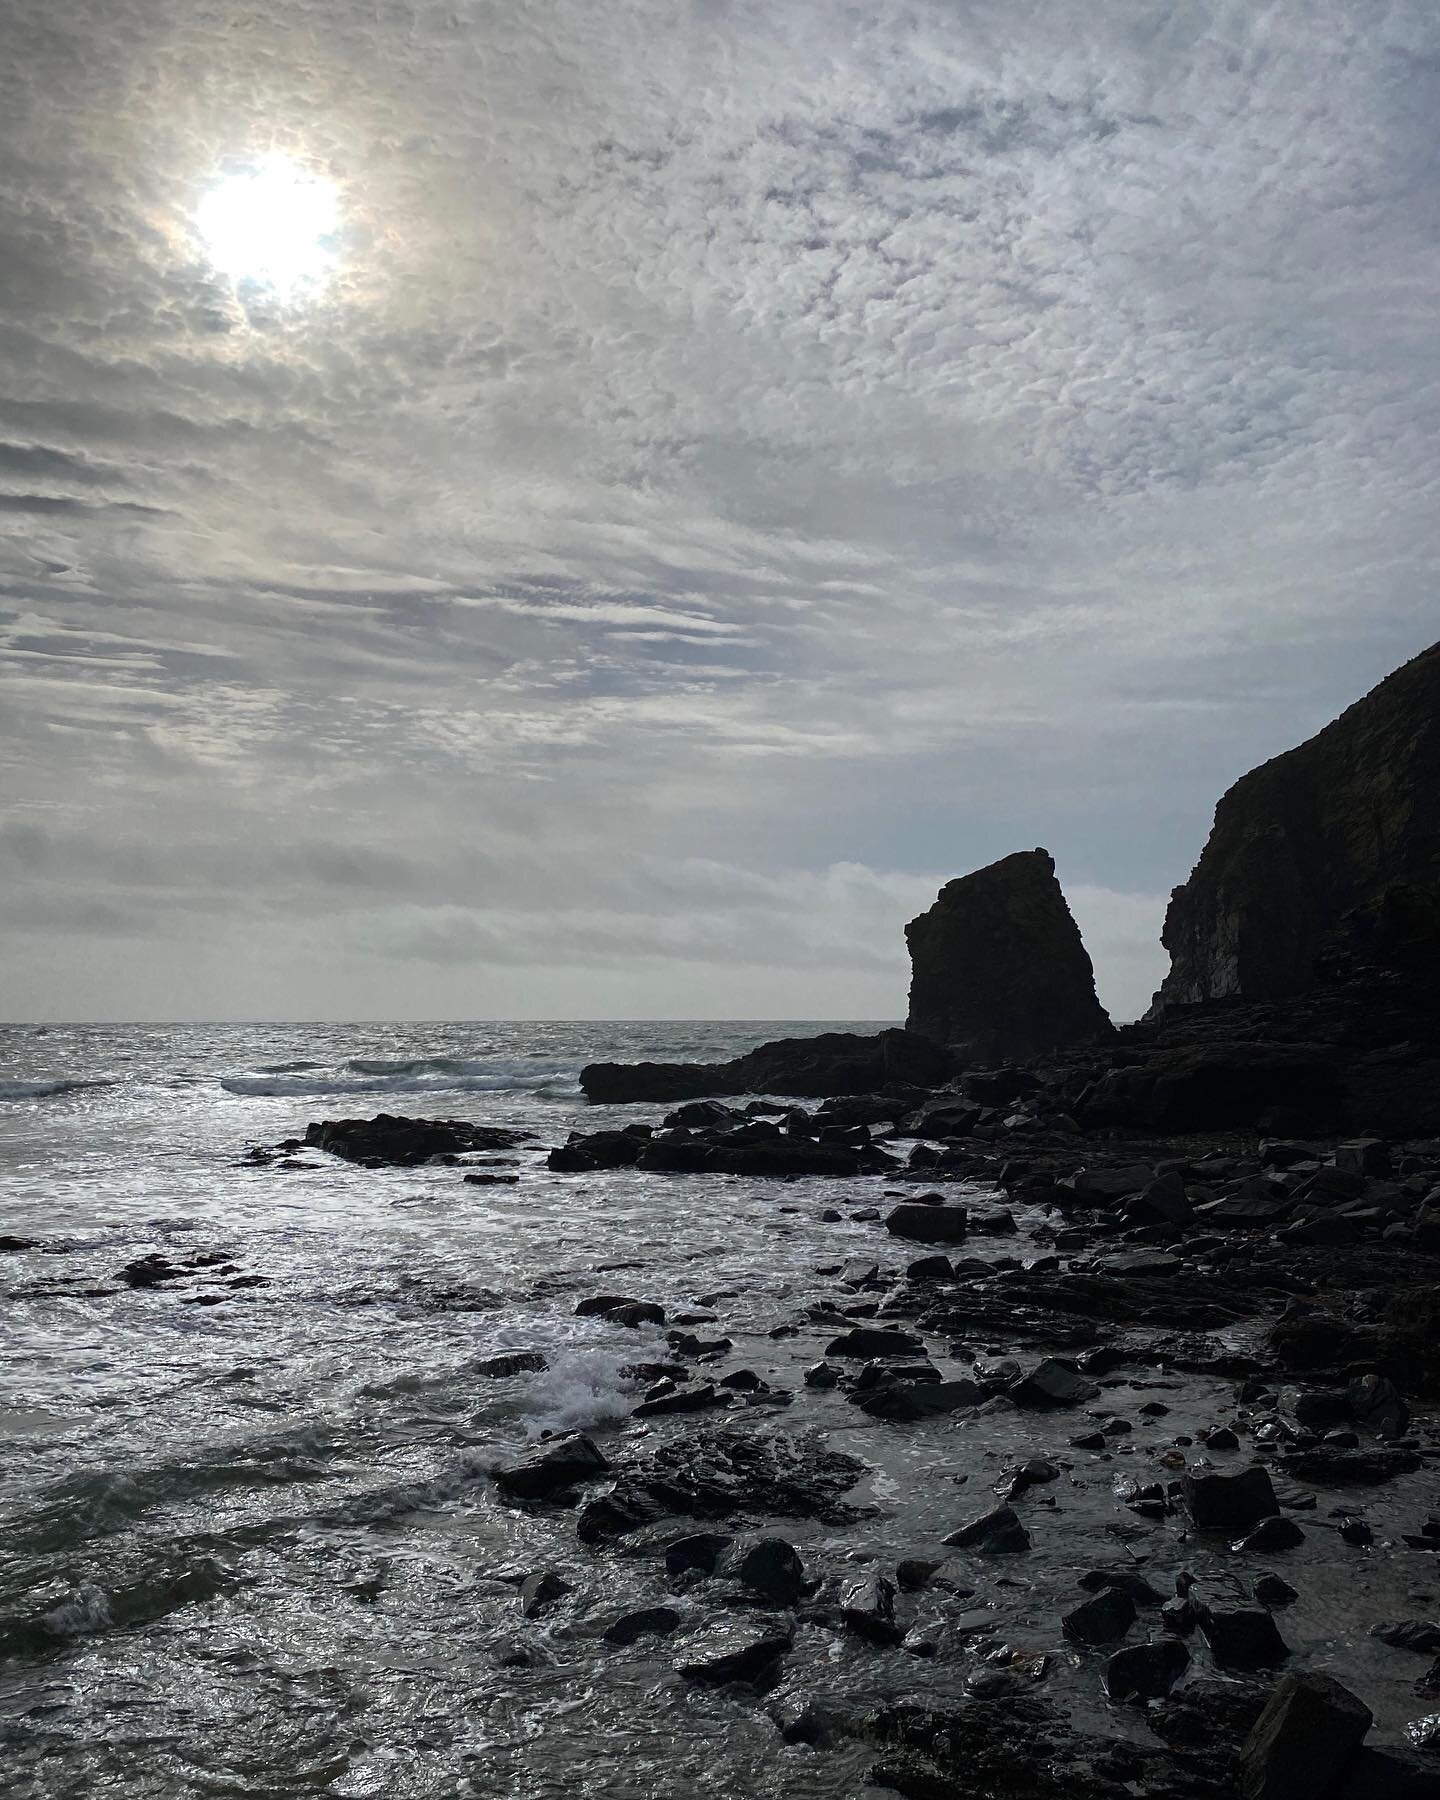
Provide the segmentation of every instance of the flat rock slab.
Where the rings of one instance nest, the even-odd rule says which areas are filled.
[[[724,1619],[685,1640],[676,1658],[675,1669],[685,1680],[715,1684],[737,1681],[753,1682],[767,1675],[791,1649],[792,1635],[788,1629],[770,1625],[761,1626]]]

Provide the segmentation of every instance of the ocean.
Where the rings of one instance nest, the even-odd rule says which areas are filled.
[[[783,1748],[763,1709],[676,1682],[662,1642],[619,1654],[586,1623],[607,1605],[655,1599],[653,1558],[581,1556],[570,1516],[541,1518],[498,1505],[487,1470],[549,1429],[615,1430],[639,1397],[625,1365],[666,1353],[663,1334],[573,1316],[577,1299],[610,1288],[685,1309],[718,1292],[737,1352],[765,1367],[784,1349],[767,1335],[816,1267],[876,1243],[874,1222],[821,1222],[836,1183],[548,1173],[542,1152],[575,1128],[657,1115],[658,1108],[586,1108],[576,1075],[591,1059],[727,1058],[771,1037],[847,1027],[844,1022],[16,1026],[0,1029],[0,1233],[38,1247],[0,1253],[4,1376],[0,1409],[0,1750],[7,1795],[593,1795],[853,1795],[861,1760]],[[470,1119],[532,1131],[513,1187],[469,1187],[453,1167],[368,1171],[310,1152],[296,1171],[241,1166],[247,1149],[301,1132],[310,1119],[389,1111]],[[512,1577],[540,1566],[562,1568],[578,1597],[550,1619],[523,1620]],[[499,1382],[476,1377],[475,1364],[512,1347],[543,1351],[545,1371]],[[184,1280],[134,1290],[117,1272],[154,1253],[191,1270]],[[879,1181],[843,1184],[849,1210],[879,1199]],[[518,1638],[529,1664],[506,1665]]]

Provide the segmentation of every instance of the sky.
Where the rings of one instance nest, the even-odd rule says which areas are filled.
[[[903,926],[947,880],[1017,849],[1049,848],[1116,1018],[1136,1016],[1163,974],[1163,905],[1199,855],[1219,793],[1249,767],[1303,739],[1439,633],[1440,463],[1440,13],[1431,0],[863,0],[256,0],[0,0],[0,1016],[14,1019],[618,1017],[899,1018],[906,1007]],[[235,177],[285,167],[336,208],[307,279],[229,263],[204,226]]]

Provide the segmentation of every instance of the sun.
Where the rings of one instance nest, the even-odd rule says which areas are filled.
[[[194,222],[213,268],[234,282],[258,285],[286,298],[323,288],[334,270],[340,214],[336,185],[283,153],[272,153],[218,179],[195,209]]]

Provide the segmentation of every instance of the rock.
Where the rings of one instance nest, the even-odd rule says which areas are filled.
[[[1394,673],[1314,738],[1251,772],[1227,792],[1217,807],[1213,831],[1189,880],[1173,894],[1161,938],[1173,960],[1155,1003],[1160,1010],[1238,996],[1273,999],[1313,989],[1339,950],[1403,968],[1440,968],[1440,814],[1434,804],[1440,781],[1440,645],[1435,645]]]
[[[1278,1683],[1241,1749],[1239,1789],[1244,1800],[1330,1800],[1337,1792],[1374,1719],[1368,1708],[1337,1680],[1321,1672],[1288,1675]]]
[[[891,1234],[915,1241],[930,1243],[960,1243],[967,1237],[969,1216],[966,1208],[960,1205],[932,1206],[919,1202],[903,1202],[893,1208],[886,1218],[886,1228]]]
[[[632,1611],[619,1616],[603,1632],[604,1641],[623,1646],[631,1645],[646,1636],[668,1635],[679,1627],[682,1615],[673,1608],[661,1604]]]
[[[519,1499],[542,1499],[556,1491],[609,1471],[610,1464],[589,1437],[576,1433],[547,1442],[522,1462],[494,1471],[494,1480],[509,1496]]]
[[[985,1391],[970,1380],[919,1382],[889,1379],[866,1391],[858,1391],[850,1398],[868,1416],[892,1422],[911,1422],[949,1414],[981,1404],[986,1398]]]
[[[1098,1397],[1101,1391],[1098,1385],[1082,1375],[1068,1363],[1053,1358],[1043,1361],[1020,1381],[1007,1390],[1010,1399],[1017,1405],[1028,1408],[1047,1409],[1081,1404]]]
[[[1075,1641],[1091,1647],[1116,1641],[1124,1636],[1137,1617],[1136,1607],[1130,1596],[1117,1587],[1104,1590],[1073,1608],[1062,1617],[1062,1625],[1065,1635]]]
[[[16,1253],[38,1248],[37,1241],[6,1234],[0,1234],[0,1253]]]
[[[731,1547],[734,1540],[726,1534],[702,1532],[689,1534],[672,1542],[666,1547],[665,1560],[667,1572],[674,1576],[697,1568],[706,1576],[714,1574],[721,1560]]]
[[[510,1148],[523,1141],[524,1134],[510,1130],[478,1126],[466,1121],[421,1119],[381,1114],[369,1120],[349,1119],[312,1122],[307,1125],[303,1144],[367,1166],[416,1166],[437,1157]]]
[[[647,1323],[663,1326],[665,1322],[665,1310],[656,1303],[637,1300],[623,1296],[600,1295],[581,1300],[574,1309],[576,1317],[598,1317],[632,1328]]]
[[[1279,1459],[1282,1472],[1292,1479],[1324,1485],[1377,1485],[1420,1468],[1420,1459],[1413,1452],[1402,1450],[1352,1450],[1323,1444],[1307,1450],[1287,1453]]]
[[[543,1353],[536,1351],[513,1351],[487,1358],[472,1366],[472,1372],[480,1376],[493,1379],[510,1377],[520,1373],[539,1372],[547,1369],[547,1361]]]
[[[684,1643],[675,1665],[682,1678],[703,1683],[721,1683],[733,1681],[760,1682],[768,1676],[792,1646],[791,1631],[772,1625],[763,1626],[725,1619],[699,1632]]]
[[[922,1340],[904,1331],[871,1327],[856,1327],[831,1342],[825,1350],[825,1356],[849,1359],[867,1359],[890,1357],[917,1357],[925,1355],[925,1347]]]
[[[842,1378],[842,1372],[825,1361],[815,1363],[805,1370],[803,1379],[806,1386],[818,1390],[825,1390],[833,1388],[839,1384]]]
[[[1360,1428],[1380,1438],[1394,1438],[1403,1435],[1409,1424],[1409,1409],[1392,1381],[1378,1373],[1367,1373],[1352,1382],[1346,1391],[1345,1398],[1351,1416]]]
[[[652,1136],[648,1128],[639,1129],[631,1127],[621,1130],[610,1130],[588,1134],[572,1133],[566,1145],[551,1149],[547,1157],[547,1167],[555,1172],[581,1173],[635,1166]]]
[[[1421,1620],[1385,1621],[1372,1627],[1370,1635],[1393,1647],[1424,1654],[1432,1654],[1440,1650],[1440,1624]]]
[[[1270,1613],[1259,1609],[1214,1609],[1206,1607],[1198,1612],[1198,1624],[1216,1661],[1236,1667],[1251,1668],[1271,1666],[1285,1660],[1289,1652]]]
[[[505,1174],[481,1171],[469,1171],[462,1178],[467,1185],[483,1186],[516,1185],[519,1181],[519,1176],[515,1174]]]
[[[1277,1515],[1262,1520],[1243,1538],[1231,1547],[1241,1553],[1260,1554],[1294,1548],[1305,1541],[1305,1533],[1291,1520]]]
[[[784,1538],[769,1536],[749,1540],[737,1546],[727,1563],[727,1572],[769,1603],[781,1606],[793,1606],[803,1594],[806,1584],[802,1561],[793,1546]]]
[[[520,1588],[521,1609],[526,1617],[535,1617],[542,1614],[561,1598],[573,1591],[571,1585],[553,1571],[533,1573],[525,1579]]]
[[[733,1396],[711,1383],[696,1384],[644,1401],[632,1409],[632,1418],[643,1419],[674,1414],[687,1414],[731,1405]]]
[[[1123,1648],[1110,1657],[1105,1666],[1103,1679],[1106,1695],[1113,1701],[1165,1699],[1189,1666],[1190,1655],[1184,1644],[1173,1638],[1164,1638],[1156,1641]]]
[[[1440,1800],[1440,1771],[1434,1754],[1366,1747],[1358,1751],[1350,1763],[1343,1783],[1335,1792],[1334,1800]]]
[[[580,1084],[589,1102],[605,1104],[680,1100],[749,1093],[773,1093],[815,1098],[872,1094],[894,1082],[933,1088],[949,1078],[953,1059],[934,1042],[908,1031],[886,1030],[872,1036],[831,1032],[813,1038],[775,1040],[725,1064],[595,1063],[581,1069]]]
[[[932,1280],[949,1281],[954,1278],[954,1271],[949,1259],[942,1255],[937,1254],[916,1259],[907,1266],[906,1273],[907,1279],[911,1281],[928,1281]]]
[[[1008,1505],[1001,1505],[963,1525],[943,1540],[946,1545],[979,1549],[985,1553],[1013,1553],[1027,1550],[1030,1546],[1029,1534],[1014,1509]]]
[[[1191,1519],[1197,1528],[1232,1533],[1247,1531],[1261,1520],[1279,1514],[1279,1506],[1268,1471],[1258,1464],[1233,1473],[1211,1473],[1189,1468],[1181,1477],[1182,1499]]]
[[[842,1589],[839,1604],[840,1616],[847,1626],[868,1641],[886,1646],[898,1644],[905,1634],[894,1620],[895,1586],[877,1571]]]
[[[879,1280],[879,1266],[873,1259],[863,1258],[852,1258],[842,1267],[838,1278],[842,1284],[856,1288],[866,1287]]]
[[[913,966],[908,1029],[955,1048],[963,1060],[982,1063],[1033,1056],[1063,1047],[1107,1039],[1114,1029],[1096,996],[1092,965],[1054,873],[1054,860],[1042,849],[1018,853],[943,886],[934,905],[905,928]]]
[[[1257,1578],[1253,1586],[1254,1597],[1267,1607],[1288,1604],[1298,1598],[1298,1591],[1276,1573],[1266,1572]]]

